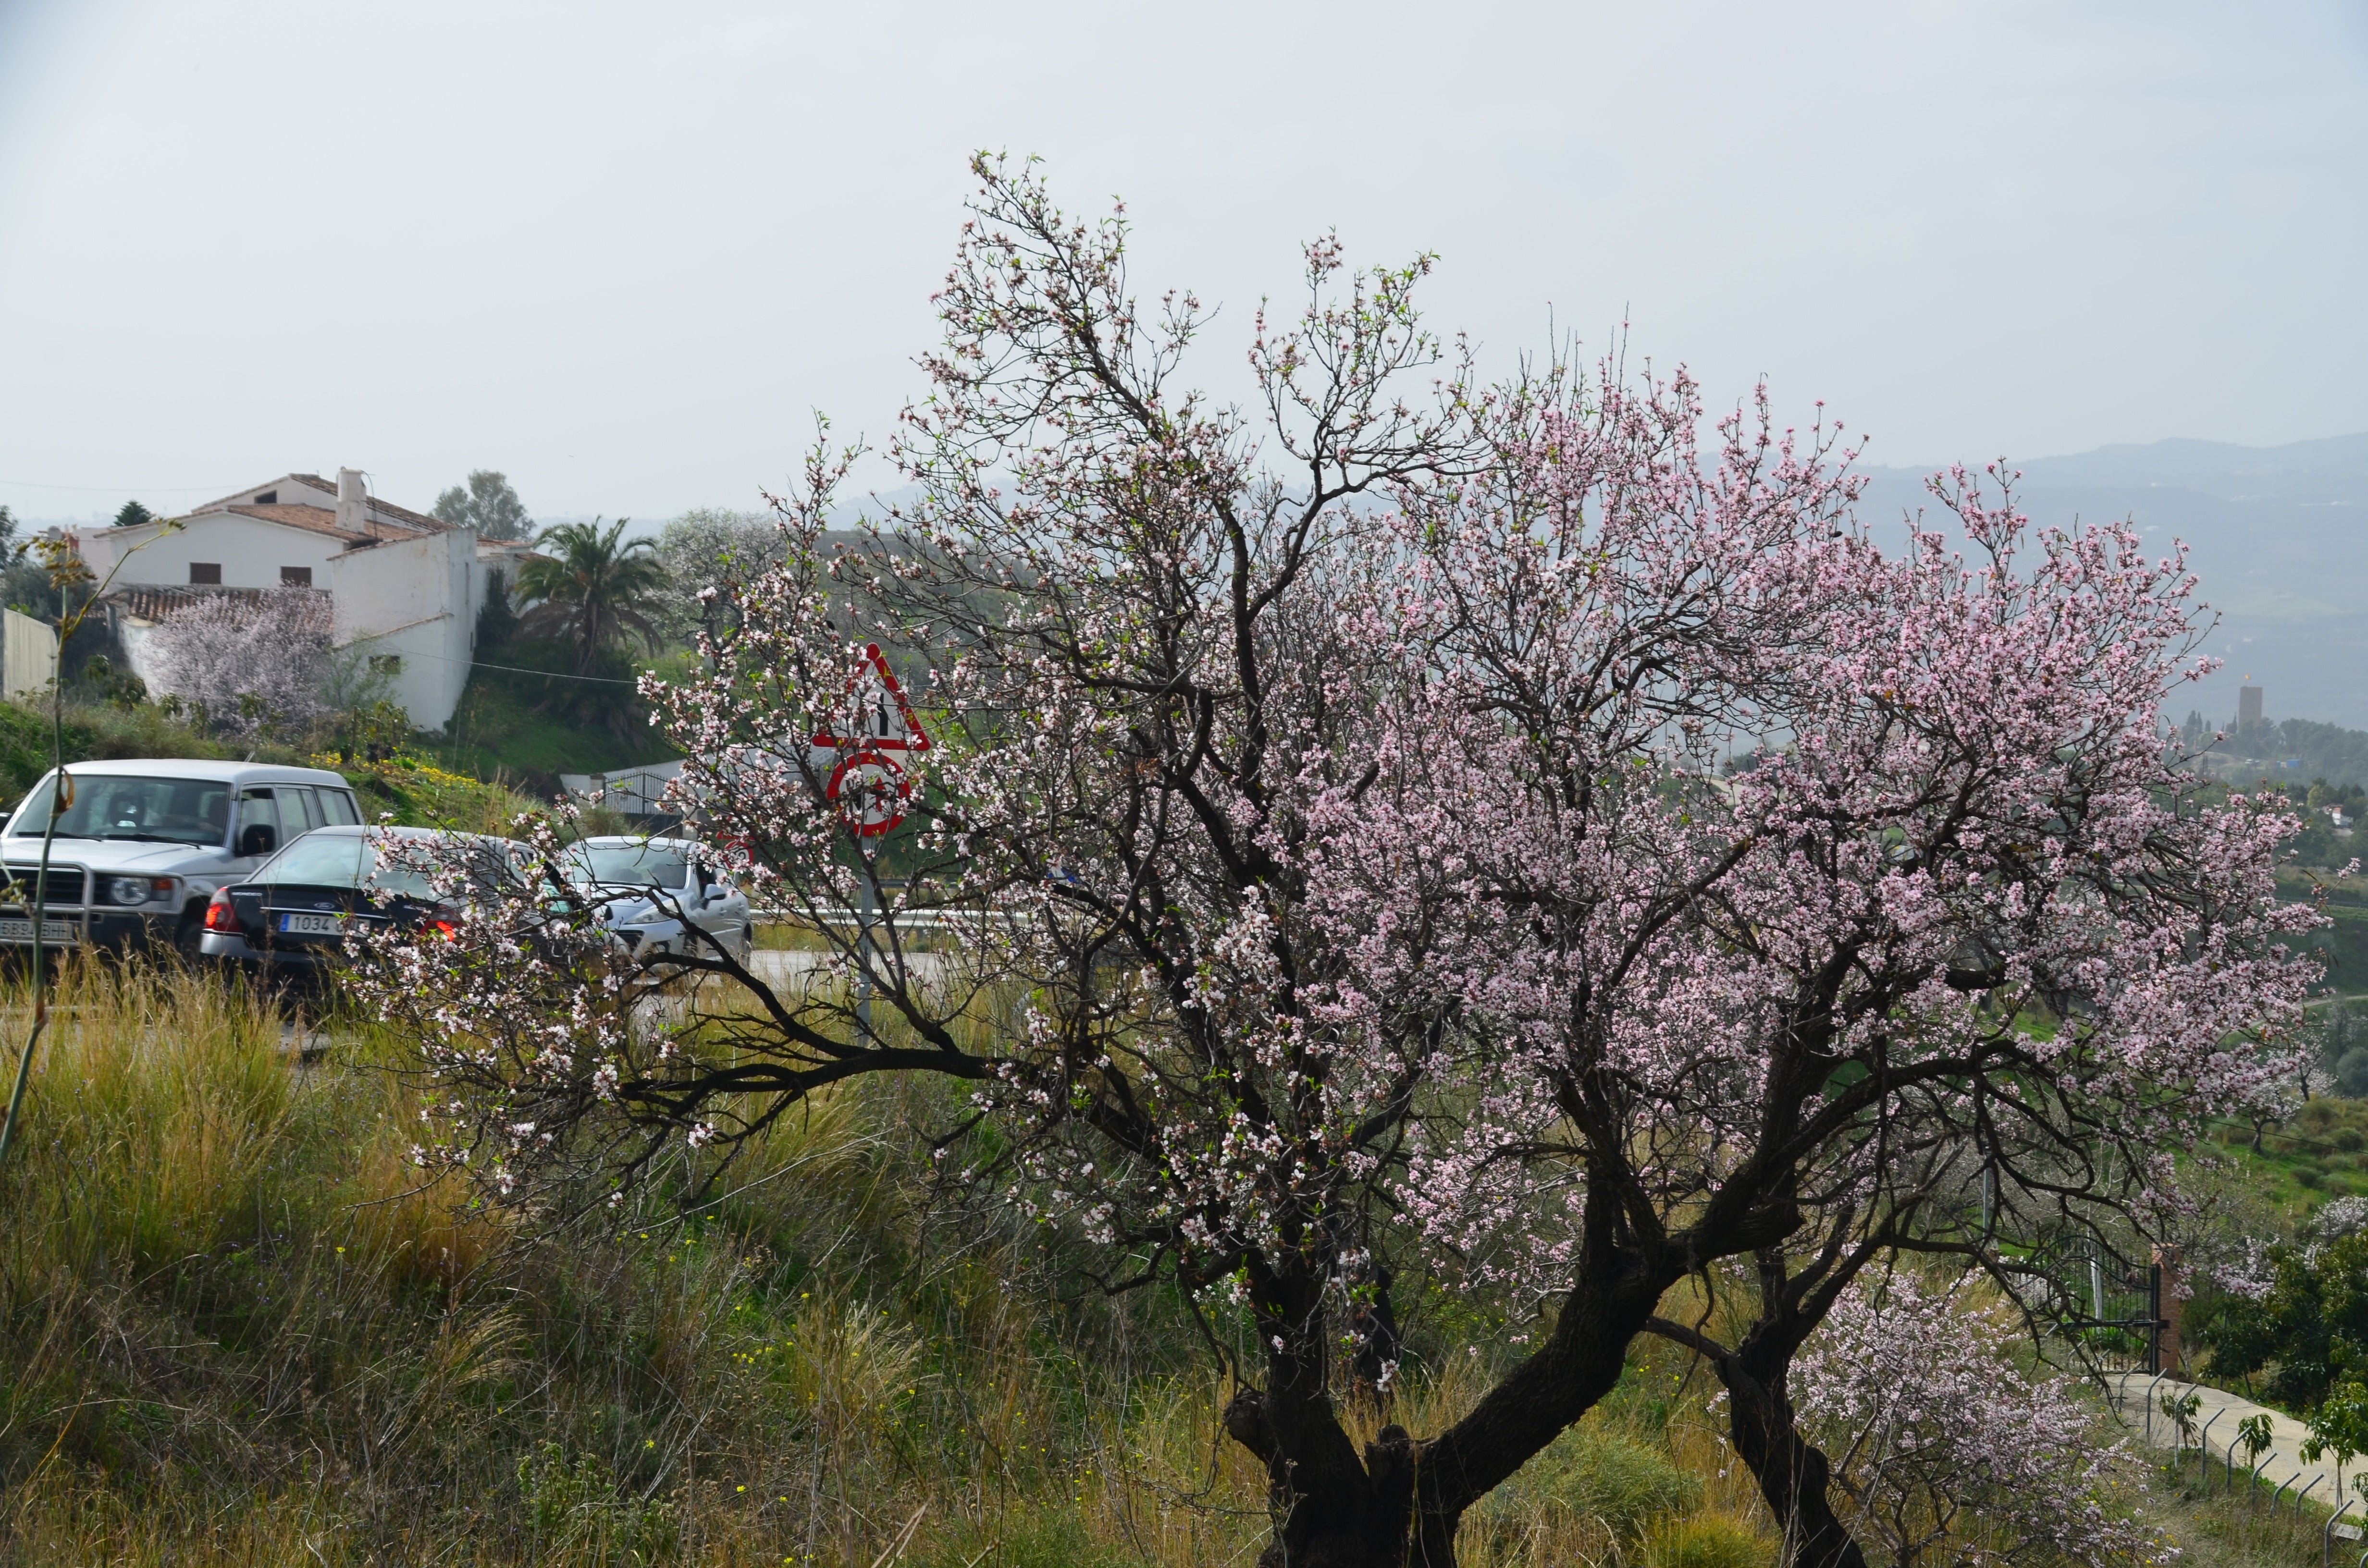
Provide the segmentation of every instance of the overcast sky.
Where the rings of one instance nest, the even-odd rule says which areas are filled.
[[[876,438],[920,383],[911,359],[934,338],[927,297],[950,256],[973,147],[1040,153],[1074,206],[1128,199],[1144,291],[1177,282],[1223,305],[1204,373],[1232,392],[1257,298],[1292,295],[1298,241],[1332,228],[1366,261],[1438,251],[1432,323],[1471,331],[1496,369],[1558,326],[1599,346],[1624,316],[1634,355],[1689,364],[1729,402],[1764,374],[1790,411],[1821,398],[1892,464],[2053,453],[2177,435],[2268,444],[2368,428],[2368,4],[1475,5],[959,5],[285,3],[0,0],[0,500],[28,517],[85,516],[134,495],[165,510],[294,469],[366,468],[381,495],[420,507],[473,467],[506,469],[534,512],[663,517],[697,505],[748,505],[790,470],[816,408]]]

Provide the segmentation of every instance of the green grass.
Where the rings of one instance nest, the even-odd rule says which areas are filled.
[[[268,1007],[205,975],[74,967],[65,978],[59,1027],[37,1073],[25,1139],[0,1191],[0,1562],[865,1562],[922,1505],[918,1561],[952,1540],[996,1540],[1006,1562],[1074,1538],[1111,1551],[1131,1481],[1196,1488],[1212,1446],[1217,1393],[1195,1367],[1134,1358],[1124,1398],[1109,1393],[1110,1309],[1058,1301],[1027,1229],[939,1259],[922,1247],[920,1171],[894,1131],[897,1104],[847,1095],[780,1125],[748,1172],[775,1178],[689,1224],[658,1193],[591,1228],[541,1235],[482,1211],[457,1183],[422,1187],[406,1156],[416,1107],[382,1040],[348,1028],[326,1061],[300,1073]],[[1246,1509],[1144,1521],[1166,1561],[1232,1556],[1260,1518],[1255,1476],[1232,1464],[1223,1485]]]
[[[2245,1181],[2292,1226],[2328,1199],[2368,1192],[2368,1102],[2322,1094],[2314,1096],[2284,1124],[2261,1128],[2259,1152],[2253,1148],[2254,1129],[2247,1123],[2222,1122],[2213,1135],[2222,1153],[2237,1161]]]
[[[2179,1546],[2180,1568],[2300,1568],[2319,1563],[2328,1510],[2305,1502],[2298,1506],[2290,1494],[2283,1508],[2271,1508],[2274,1487],[2265,1484],[2248,1494],[2240,1471],[2234,1495],[2220,1490],[2223,1473],[2214,1467],[2209,1486],[2198,1483],[2192,1449],[2187,1462],[2175,1472],[2154,1465],[2144,1469],[2139,1516]],[[2359,1559],[2362,1543],[2334,1540],[2330,1563],[2348,1568]]]

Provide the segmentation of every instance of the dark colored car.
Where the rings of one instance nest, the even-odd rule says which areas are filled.
[[[356,825],[317,828],[288,846],[247,880],[216,891],[205,913],[201,949],[204,956],[259,970],[310,971],[344,961],[344,938],[356,923],[409,925],[450,915],[423,873],[389,864],[381,847],[389,839],[465,846],[484,862],[479,872],[489,878],[507,874],[517,846],[498,838],[419,828]]]

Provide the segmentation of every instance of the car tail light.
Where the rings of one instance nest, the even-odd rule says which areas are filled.
[[[436,930],[447,940],[454,939],[457,936],[457,926],[452,921],[438,918],[432,922]]]
[[[205,910],[204,929],[218,932],[235,932],[238,928],[238,922],[228,891],[224,889],[216,891]]]

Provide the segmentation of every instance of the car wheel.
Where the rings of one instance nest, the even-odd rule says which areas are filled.
[[[752,925],[744,925],[740,931],[734,958],[745,968],[748,966],[753,957],[754,947]]]
[[[197,913],[186,913],[178,922],[173,942],[174,949],[185,961],[195,963],[201,958],[202,919]]]

